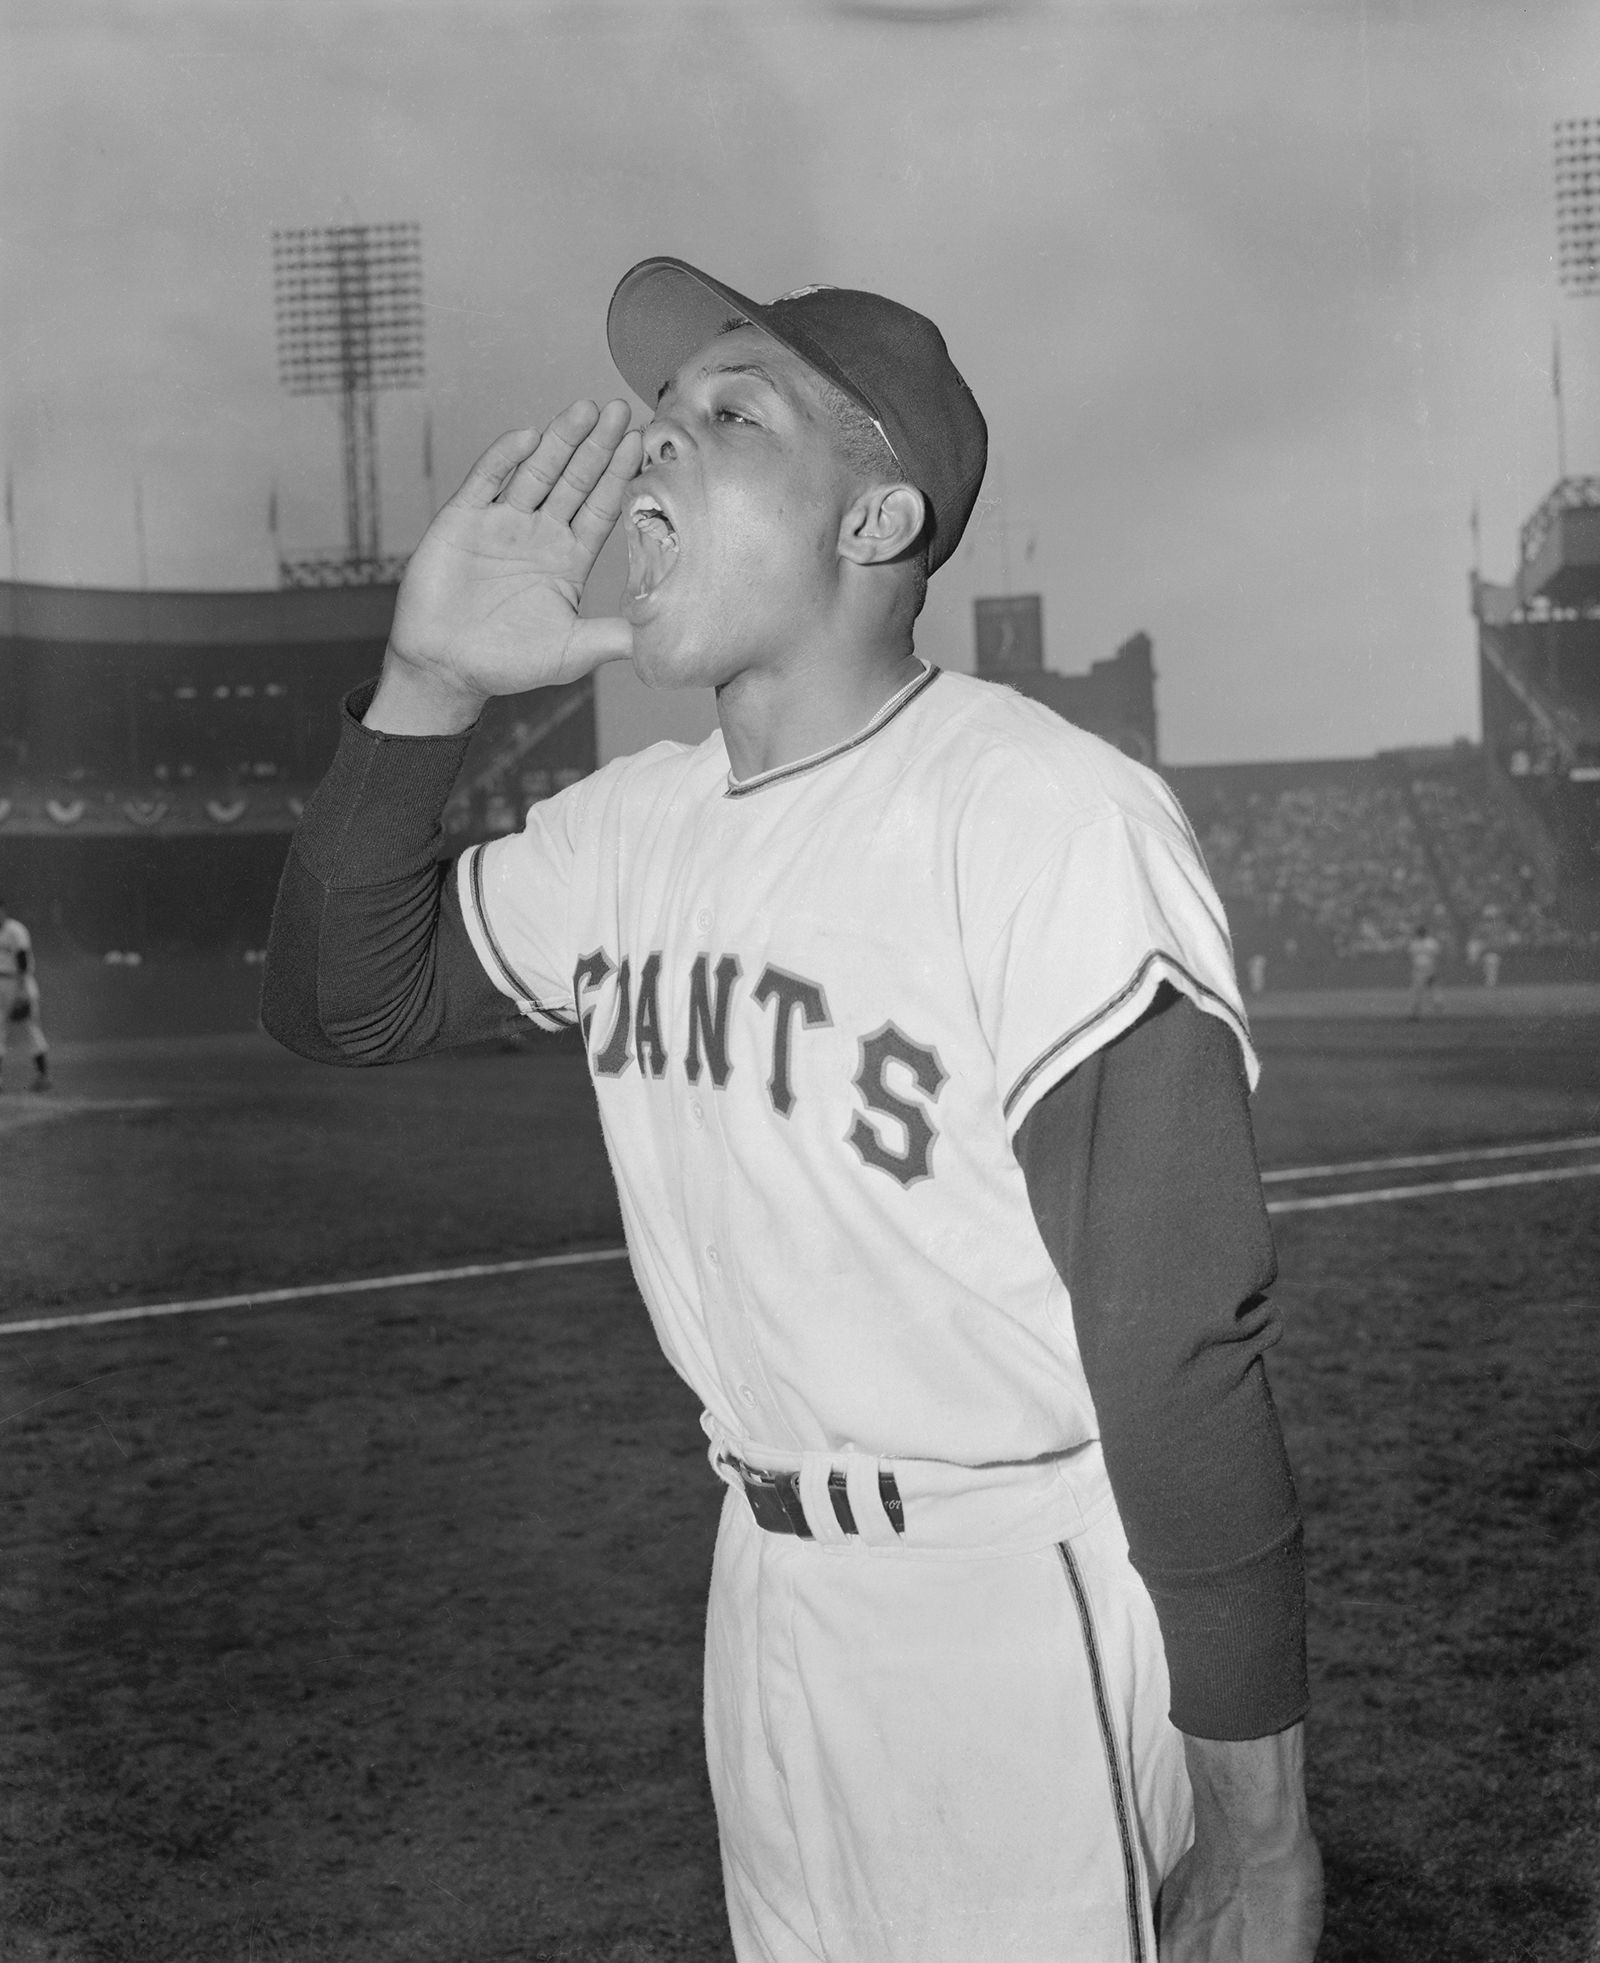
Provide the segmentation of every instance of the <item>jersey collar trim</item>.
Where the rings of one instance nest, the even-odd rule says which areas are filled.
[[[810,772],[867,743],[893,720],[937,679],[942,671],[932,663],[924,663],[923,672],[887,702],[867,725],[853,736],[830,748],[814,755],[744,780],[735,780],[729,775],[725,794],[729,798],[739,798]]]

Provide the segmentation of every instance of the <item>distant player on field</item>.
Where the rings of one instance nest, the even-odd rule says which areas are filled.
[[[262,1006],[267,1028],[301,1054],[341,1064],[395,1060],[493,1033],[511,1002],[537,1027],[580,1031],[616,1176],[634,1271],[667,1356],[697,1394],[724,1498],[706,1628],[706,1744],[739,1963],[1154,1963],[1276,1963],[1310,1963],[1321,1925],[1321,1871],[1303,1796],[1304,1632],[1299,1513],[1261,1358],[1277,1330],[1264,1296],[1275,1274],[1247,1107],[1255,1066],[1221,910],[1187,823],[1157,777],[1008,689],[932,668],[913,648],[926,581],[956,549],[985,471],[985,421],[931,321],[873,293],[808,287],[765,306],[677,260],[652,259],[623,278],[607,319],[613,357],[652,412],[641,438],[624,402],[583,403],[489,448],[409,562],[381,679],[350,697],[335,765],[307,808],[280,887]],[[652,685],[714,687],[720,730],[698,747],[661,742],[532,807],[523,830],[439,865],[440,815],[488,697],[573,679],[619,657]],[[582,586],[619,516],[630,545],[624,619],[578,618]]]
[[[3,1086],[3,1059],[13,1046],[25,1048],[32,1060],[33,1074],[30,1088],[38,1093],[50,1090],[49,1047],[40,1022],[40,994],[30,933],[22,922],[10,915],[4,900],[0,898],[0,1005],[4,1011],[4,1046],[0,1050],[0,1090]]]
[[[1411,976],[1408,1013],[1413,1020],[1436,1013],[1439,1004],[1438,983],[1438,969],[1442,948],[1438,939],[1426,924],[1419,924],[1413,931],[1408,942]]]

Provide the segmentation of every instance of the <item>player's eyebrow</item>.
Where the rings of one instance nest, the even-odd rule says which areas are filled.
[[[700,369],[695,380],[705,380],[717,375],[750,375],[763,382],[776,394],[782,396],[786,393],[771,371],[759,362],[722,362],[712,361]],[[674,378],[669,378],[658,391],[657,407],[663,402],[674,387]]]

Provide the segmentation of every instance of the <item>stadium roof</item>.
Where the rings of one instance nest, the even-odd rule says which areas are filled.
[[[0,639],[42,642],[221,646],[382,640],[387,636],[397,588],[391,585],[317,589],[271,589],[256,591],[154,591],[56,586],[0,581]]]

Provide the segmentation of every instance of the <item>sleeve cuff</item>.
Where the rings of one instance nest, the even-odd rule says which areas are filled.
[[[1161,1628],[1171,1683],[1171,1720],[1179,1730],[1201,1738],[1240,1740],[1271,1735],[1300,1720],[1309,1706],[1305,1635],[1305,1586],[1302,1530],[1299,1525],[1265,1552],[1230,1570],[1195,1575],[1145,1573]]]

